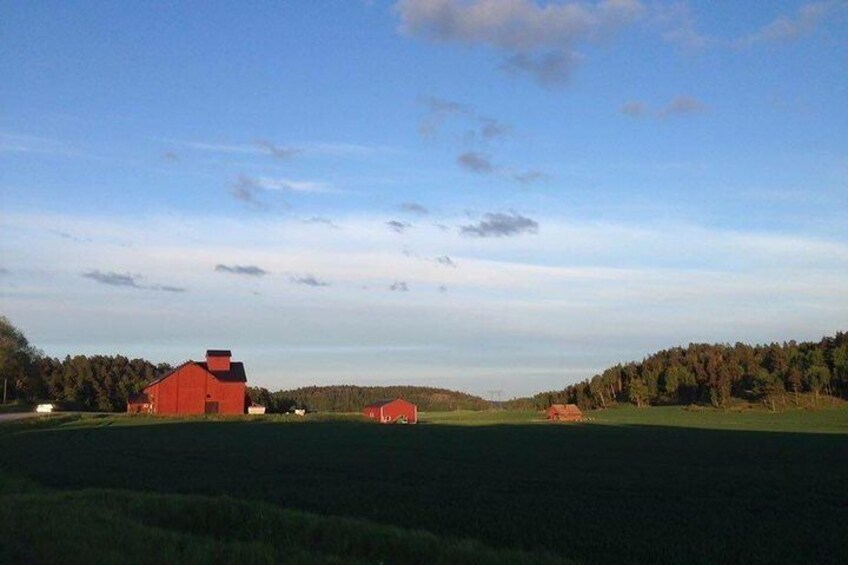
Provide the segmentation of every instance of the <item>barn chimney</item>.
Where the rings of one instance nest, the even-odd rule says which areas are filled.
[[[207,366],[210,371],[230,371],[231,351],[227,350],[206,350],[206,360]]]

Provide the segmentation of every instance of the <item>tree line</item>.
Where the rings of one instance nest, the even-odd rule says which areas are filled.
[[[745,344],[696,344],[659,351],[638,362],[615,365],[587,380],[556,390],[499,403],[503,408],[541,410],[554,403],[573,403],[584,409],[602,408],[618,402],[629,402],[637,405],[702,403],[724,408],[735,398],[761,402],[773,409],[807,392],[817,402],[822,395],[848,398],[848,333],[840,332],[815,342],[787,342],[753,346]],[[140,391],[144,385],[172,369],[171,365],[120,356],[67,356],[62,360],[45,356],[6,318],[0,314],[0,386],[5,385],[7,399],[28,402],[43,400],[59,401],[69,408],[99,411],[124,411],[129,396]],[[379,399],[402,397],[418,405],[422,411],[481,410],[491,407],[489,402],[470,394],[438,388],[405,386],[369,387],[340,385],[336,386],[313,386],[274,392],[252,386],[248,390],[251,400],[273,412],[285,412],[295,408],[326,412],[351,412]]]
[[[269,412],[287,412],[297,408],[321,412],[357,412],[367,405],[378,400],[402,398],[417,405],[420,411],[481,410],[490,408],[490,403],[479,397],[465,393],[446,389],[416,386],[371,386],[336,385],[332,386],[312,386],[274,392],[270,392],[264,388],[248,387],[248,393],[252,401],[265,407]]]
[[[13,326],[7,318],[0,316],[0,379],[6,379],[7,399],[29,403],[48,400],[59,403],[66,409],[125,412],[129,396],[141,391],[146,384],[171,370],[171,366],[165,363],[155,364],[143,359],[130,359],[122,355],[110,356],[67,356],[62,360],[46,356],[29,342],[22,332]],[[372,387],[342,385],[338,386],[309,387],[271,392],[264,388],[248,387],[248,393],[252,401],[265,406],[269,412],[286,412],[294,408],[325,412],[349,412],[361,410],[366,404],[381,399],[402,397],[418,405],[419,409],[436,411],[461,409],[478,410],[490,407],[485,400],[469,394],[438,388],[406,386]]]
[[[528,398],[515,399],[504,403],[507,409],[542,409],[554,403],[573,403],[584,409],[602,408],[616,402],[629,402],[639,406],[654,404],[681,404],[702,403],[723,409],[735,398],[763,403],[771,409],[797,398],[800,393],[811,393],[816,403],[822,395],[848,397],[848,333],[839,332],[833,337],[826,337],[817,342],[787,342],[753,346],[745,344],[695,344],[663,350],[647,357],[643,361],[616,365],[591,378],[556,391],[543,392]]]
[[[64,408],[91,411],[126,411],[128,396],[141,390],[143,385],[172,369],[170,365],[163,363],[156,365],[143,359],[129,359],[124,356],[67,356],[62,360],[45,356],[40,350],[30,344],[22,332],[13,326],[6,317],[0,315],[0,380],[5,381],[6,395],[7,400],[25,402],[52,401],[60,403]]]

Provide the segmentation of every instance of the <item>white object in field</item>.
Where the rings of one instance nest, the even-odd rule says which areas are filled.
[[[305,416],[306,412],[306,410],[304,409],[295,409],[294,412],[296,415],[301,416]]]
[[[51,413],[54,409],[54,408],[53,404],[48,403],[46,404],[41,404],[37,405],[36,410],[37,413]]]
[[[249,406],[248,409],[248,414],[265,414],[266,410],[267,409],[263,406]]]

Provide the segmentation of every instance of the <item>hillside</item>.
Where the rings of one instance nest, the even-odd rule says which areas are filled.
[[[848,333],[838,331],[834,337],[825,337],[816,342],[788,342],[759,345],[737,344],[691,344],[686,347],[675,347],[654,353],[641,361],[615,365],[585,381],[568,386],[562,390],[543,392],[532,397],[509,400],[504,406],[510,409],[542,409],[553,403],[574,403],[583,408],[602,408],[616,402],[629,402],[639,406],[651,404],[681,404],[702,403],[725,409],[735,399],[761,403],[773,410],[780,406],[799,403],[804,393],[812,397],[812,403],[817,406],[822,396],[846,397],[848,393]]]
[[[479,410],[490,408],[490,403],[480,397],[457,391],[439,388],[414,386],[373,386],[333,385],[303,387],[291,390],[283,390],[272,393],[263,388],[249,387],[249,393],[253,401],[264,406],[273,412],[286,412],[293,407],[322,412],[358,412],[364,406],[377,400],[395,398],[403,398],[417,405],[420,411]]]

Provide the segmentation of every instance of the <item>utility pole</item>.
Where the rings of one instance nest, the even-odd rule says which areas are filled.
[[[7,380],[9,380],[5,377],[4,376],[3,396],[3,404],[6,404],[7,396]]]
[[[495,396],[497,396],[497,400],[498,406],[500,405],[501,401],[501,395],[503,391],[501,390],[488,390],[487,392],[489,395],[489,400],[492,405],[495,405]]]

